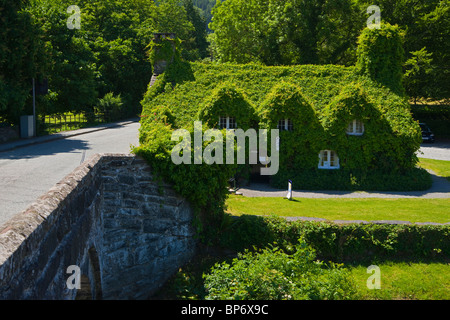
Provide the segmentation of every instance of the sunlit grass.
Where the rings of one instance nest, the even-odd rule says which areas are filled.
[[[422,158],[419,158],[420,162],[419,161],[419,166],[425,169],[429,169],[433,171],[439,176],[445,177],[449,182],[450,180],[450,161],[438,160]]]
[[[267,197],[246,197],[231,195],[227,201],[228,212],[234,215],[273,215],[295,217],[309,217],[322,218],[330,220],[363,220],[367,221],[378,220],[397,220],[413,222],[430,222],[445,223],[450,222],[450,199],[389,199],[367,198],[324,199],[296,198],[293,202],[283,198]]]
[[[388,263],[379,264],[381,285],[380,289],[368,289],[367,282],[372,273],[367,273],[367,266],[348,267],[355,281],[360,299],[365,300],[377,299],[390,300],[419,299],[417,300],[446,300],[450,299],[450,264],[440,263]]]

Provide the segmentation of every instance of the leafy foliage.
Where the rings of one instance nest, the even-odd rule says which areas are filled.
[[[248,216],[243,215],[223,231],[220,244],[224,247],[238,251],[242,251],[253,247],[264,248],[275,242],[283,249],[289,251],[297,243],[297,239],[301,238],[315,249],[318,257],[324,260],[330,260],[336,262],[355,262],[359,263],[379,261],[416,261],[431,260],[446,261],[450,253],[450,243],[449,239],[450,227],[445,225],[436,226],[432,225],[382,224],[362,224],[354,223],[343,225],[325,222],[303,221],[288,221],[282,217],[272,216],[268,217]]]
[[[356,289],[349,272],[333,264],[327,266],[316,260],[315,251],[302,240],[294,247],[294,252],[290,254],[286,253],[278,248],[267,248],[255,253],[249,251],[239,254],[238,258],[234,259],[231,264],[225,263],[215,265],[209,274],[205,275],[205,286],[208,293],[205,299],[238,300],[308,300],[313,299],[332,300],[353,299]]]
[[[317,165],[317,156],[323,147],[324,133],[314,108],[311,104],[304,96],[300,87],[291,83],[282,81],[274,86],[262,103],[259,109],[260,121],[260,127],[268,129],[277,129],[279,121],[287,119],[291,121],[293,125],[293,129],[289,131],[283,130],[279,131],[280,141],[280,163],[281,171],[289,171],[301,168],[306,169],[314,169]]]
[[[101,113],[106,113],[110,115],[111,119],[115,120],[120,118],[122,112],[123,104],[122,99],[120,95],[116,96],[111,92],[112,93],[107,93],[103,98],[99,99],[98,103],[95,109],[96,112]]]
[[[432,54],[427,52],[423,47],[420,51],[411,52],[411,57],[405,63],[404,86],[406,89],[408,96],[412,98],[416,105],[417,99],[430,96],[431,89],[430,84],[432,85],[433,70],[432,63]]]
[[[277,128],[278,120],[288,117],[293,121],[293,131],[280,131],[280,172],[271,178],[273,186],[285,188],[288,179],[293,180],[296,188],[317,189],[423,190],[430,186],[431,180],[427,173],[414,167],[417,161],[415,154],[419,147],[421,139],[419,126],[411,117],[409,106],[405,99],[365,77],[357,74],[354,67],[319,66],[266,67],[258,65],[178,63],[169,74],[163,74],[154,86],[149,89],[143,101],[144,111],[163,105],[170,109],[175,119],[173,124],[178,128],[191,128],[194,120],[203,119],[209,127],[215,127],[219,117],[234,114],[239,127],[247,129],[250,114],[248,105],[254,106],[259,127],[270,129]],[[341,170],[321,170],[317,168],[319,151],[330,148],[336,149],[341,161]],[[346,131],[349,122],[356,118],[364,121],[365,129],[363,136],[347,136]]]
[[[49,94],[37,98],[38,113],[91,112],[97,103],[97,97],[102,97],[111,92],[122,97],[124,106],[122,110],[122,117],[134,115],[140,112],[140,101],[146,90],[148,82],[152,74],[152,64],[148,59],[146,47],[151,42],[154,32],[173,32],[182,40],[180,48],[181,54],[193,60],[203,58],[206,53],[206,27],[199,13],[193,6],[191,0],[164,0],[160,1],[144,0],[122,1],[124,0],[102,1],[81,0],[76,4],[80,9],[81,21],[79,29],[69,29],[67,23],[72,14],[66,11],[73,3],[67,0],[38,0],[13,2],[4,0],[0,5],[2,12],[2,24],[6,23],[7,27],[2,27],[0,59],[1,65],[0,88],[2,92],[0,102],[1,117],[13,122],[18,122],[18,116],[24,113],[31,85],[31,78],[35,77],[37,81],[47,78],[49,83]]]
[[[363,74],[367,75],[379,83],[388,87],[395,92],[403,95],[402,78],[402,67],[404,55],[402,34],[398,26],[393,26],[382,22],[380,28],[365,28],[359,37],[358,42],[357,56],[358,58],[356,65],[359,71]]]
[[[41,40],[42,35],[36,23],[36,19],[26,10],[27,1],[3,0],[0,3],[0,10],[1,14],[0,23],[0,117],[12,123],[19,123],[19,117],[25,113],[31,114],[31,103],[28,99],[30,90],[32,89],[32,78],[36,78],[36,80],[42,80],[42,72],[46,65],[44,58],[46,55],[46,46]]]
[[[219,116],[228,116],[238,118],[238,127],[244,130],[247,130],[255,127],[257,119],[254,107],[246,98],[242,92],[234,87],[233,84],[227,83],[219,85],[217,88],[213,90],[210,97],[205,101],[200,110],[199,119],[210,128],[218,128]]]
[[[429,75],[421,78],[415,77],[416,82],[405,82],[405,88],[410,95],[414,98],[417,93],[417,88],[420,87],[420,95],[424,98],[435,100],[448,99],[450,95],[448,83],[449,83],[450,69],[449,65],[450,43],[447,39],[450,37],[450,8],[448,1],[434,0],[380,0],[376,3],[380,8],[382,21],[394,25],[398,25],[404,32],[404,41],[403,46],[405,54],[405,60],[415,59],[420,51],[424,50],[431,55],[432,61],[428,62],[432,70],[428,70]],[[358,4],[360,8],[360,12],[364,12],[368,6],[374,4],[371,0],[357,0]],[[412,65],[404,65],[404,73],[411,69]],[[429,68],[425,65],[425,69]],[[425,71],[423,67],[421,71]]]
[[[293,64],[342,63],[352,63],[351,51],[355,49],[355,43],[351,40],[356,38],[359,27],[355,9],[351,1],[319,0],[281,1],[274,0],[263,1],[226,0],[228,1],[218,1],[212,11],[213,18],[210,27],[215,33],[216,57],[219,61],[226,62],[247,63],[253,61],[258,61],[268,65]]]

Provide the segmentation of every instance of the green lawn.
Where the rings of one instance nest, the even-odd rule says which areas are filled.
[[[367,280],[373,273],[367,274],[367,266],[348,267],[354,279],[360,299],[365,300],[377,299],[390,300],[416,299],[421,300],[446,300],[450,299],[450,264],[440,263],[390,263],[379,264],[381,285],[380,289],[373,289],[371,290],[367,288]]]
[[[450,222],[450,199],[389,199],[367,198],[323,199],[299,198],[292,201],[283,198],[257,197],[253,198],[231,195],[227,201],[228,212],[234,215],[272,215],[296,217],[296,216],[322,218],[330,220],[397,220],[415,222],[430,222],[445,223]]]
[[[444,177],[449,181],[450,181],[450,161],[438,160],[429,159],[423,158],[419,158],[420,161],[418,165],[425,169],[429,169],[433,171],[438,175]]]
[[[367,273],[368,265],[353,266],[349,265],[342,266],[349,270],[357,290],[356,300],[450,300],[450,264],[446,263],[417,263],[395,262],[385,262],[377,264],[380,269],[380,289],[367,289],[367,280],[373,273]],[[214,256],[198,256],[185,266],[178,271],[152,299],[167,299],[198,300],[204,299],[206,292],[204,288],[202,274],[210,272],[210,268],[217,262],[224,262],[226,257]]]

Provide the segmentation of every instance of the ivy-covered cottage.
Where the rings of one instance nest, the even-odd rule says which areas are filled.
[[[357,66],[315,65],[283,66],[268,67],[256,64],[245,65],[205,63],[187,63],[176,59],[149,89],[142,102],[143,108],[141,134],[141,146],[137,151],[156,166],[164,167],[162,174],[168,179],[177,180],[176,174],[183,176],[179,185],[186,184],[184,191],[190,188],[185,181],[189,178],[196,186],[205,183],[205,192],[234,175],[242,182],[248,181],[256,171],[254,165],[239,165],[231,168],[226,164],[214,167],[177,166],[170,163],[170,151],[177,142],[170,140],[173,130],[183,128],[192,131],[194,121],[201,120],[205,128],[232,129],[280,129],[278,174],[270,177],[270,184],[280,188],[286,188],[288,179],[292,181],[295,189],[419,190],[430,187],[430,176],[423,170],[416,168],[417,159],[416,154],[421,142],[420,126],[411,116],[409,104],[401,89],[401,45],[396,27],[385,25],[380,29],[365,30],[359,40]]]

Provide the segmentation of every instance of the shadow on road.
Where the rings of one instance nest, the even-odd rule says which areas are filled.
[[[53,155],[57,154],[66,153],[78,152],[89,149],[89,144],[85,141],[77,139],[62,139],[54,141],[34,144],[26,147],[20,148],[10,151],[0,152],[0,160],[7,160],[30,159],[45,156]]]

